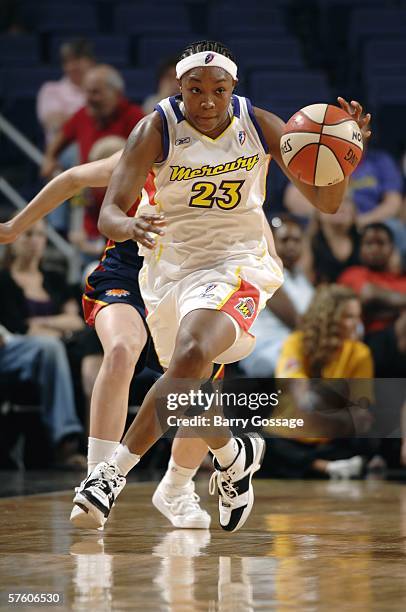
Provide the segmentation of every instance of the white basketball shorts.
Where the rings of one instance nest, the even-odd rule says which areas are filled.
[[[195,270],[186,274],[179,280],[170,279],[164,275],[164,265],[157,265],[152,262],[146,263],[140,273],[140,286],[147,312],[147,322],[152,335],[156,351],[162,367],[167,368],[173,353],[177,334],[181,320],[190,312],[199,309],[212,309],[227,313],[233,320],[238,331],[234,344],[214,359],[214,363],[224,364],[238,361],[249,355],[255,346],[255,337],[248,332],[252,324],[268,300],[283,282],[283,274],[277,263],[268,255],[260,259],[248,256],[245,261],[227,260],[210,270]]]

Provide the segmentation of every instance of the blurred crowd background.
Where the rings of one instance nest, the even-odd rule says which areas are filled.
[[[257,346],[251,357],[226,370],[226,377],[326,379],[404,379],[406,371],[406,131],[404,121],[406,102],[406,0],[250,0],[160,0],[153,2],[122,0],[1,0],[0,11],[0,222],[8,219],[56,173],[73,165],[104,158],[121,149],[133,127],[160,99],[178,93],[174,66],[183,48],[195,40],[212,39],[225,43],[236,57],[239,68],[237,94],[250,97],[254,105],[268,109],[286,120],[301,107],[318,102],[335,103],[337,96],[359,101],[372,116],[372,137],[361,162],[351,178],[348,193],[337,215],[319,214],[288,181],[275,163],[270,166],[265,209],[285,271],[285,283],[255,323]],[[101,347],[93,331],[85,328],[79,306],[84,279],[103,251],[106,240],[97,232],[97,219],[105,190],[82,191],[1,251],[0,292],[0,468],[47,467],[80,468],[92,387],[101,362]],[[352,478],[373,474],[401,473],[406,463],[406,404],[401,385],[395,401],[399,414],[405,413],[389,439],[287,439],[272,433],[263,476]],[[159,369],[154,359],[146,371],[136,373],[131,392],[132,415]],[[144,466],[160,469],[168,457],[169,441],[162,441],[145,457]],[[311,383],[296,394],[298,404],[312,401]]]

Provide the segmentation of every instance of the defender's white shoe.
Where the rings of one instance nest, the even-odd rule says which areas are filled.
[[[156,489],[152,498],[153,505],[171,522],[174,527],[190,529],[209,529],[211,518],[209,514],[199,506],[200,498],[195,492],[195,484],[192,480],[186,487],[179,488],[168,485],[161,481]]]

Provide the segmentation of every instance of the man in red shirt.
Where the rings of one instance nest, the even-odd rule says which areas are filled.
[[[360,255],[361,265],[348,268],[339,278],[338,282],[352,288],[360,295],[363,306],[364,321],[366,332],[366,342],[371,348],[374,357],[376,376],[381,377],[404,377],[406,370],[406,275],[395,275],[390,270],[390,260],[393,252],[394,242],[392,231],[384,223],[374,223],[366,226],[361,236]]]
[[[86,76],[84,85],[86,96],[86,105],[74,114],[62,127],[52,141],[48,144],[41,172],[42,176],[49,178],[58,168],[57,155],[72,142],[77,142],[79,148],[81,164],[89,161],[89,156],[95,143],[113,135],[127,139],[135,125],[143,116],[142,108],[129,102],[124,96],[124,82],[119,72],[111,66],[105,65],[99,65],[89,71]],[[97,238],[99,234],[97,230],[97,221],[100,208],[106,190],[94,190],[91,200],[85,211],[84,228],[87,236],[91,239]]]

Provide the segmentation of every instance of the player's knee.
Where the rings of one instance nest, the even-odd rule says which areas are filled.
[[[183,377],[196,377],[200,378],[206,372],[208,363],[210,359],[201,343],[199,343],[195,338],[190,338],[178,344],[172,360],[172,372],[174,376]]]
[[[139,357],[141,350],[140,344],[131,338],[125,337],[117,337],[111,346],[106,349],[104,353],[104,362],[110,373],[115,373],[122,375],[126,372],[132,372],[134,369]]]

